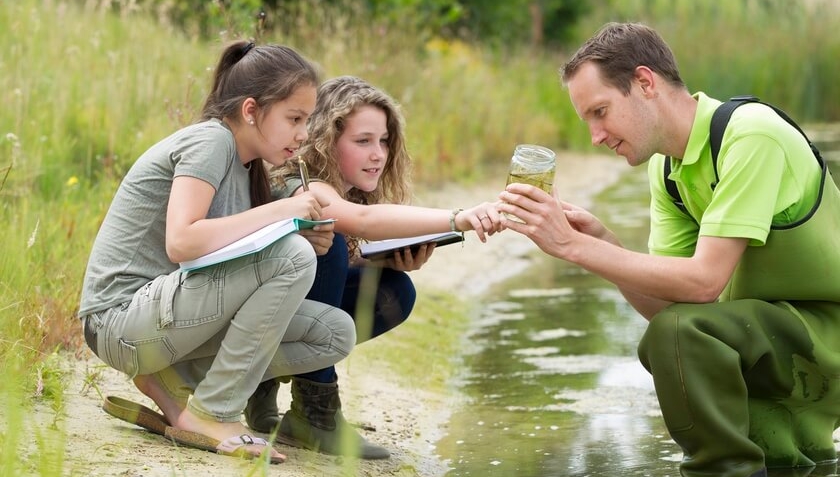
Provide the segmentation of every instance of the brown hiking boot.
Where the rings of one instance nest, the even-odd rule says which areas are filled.
[[[270,379],[259,384],[258,386],[247,402],[244,412],[247,425],[252,429],[258,432],[269,434],[279,427],[280,421],[279,410],[277,403],[277,397],[280,381],[279,379]]]
[[[281,443],[333,455],[341,455],[367,459],[384,459],[390,456],[389,450],[366,441],[351,424],[346,421],[342,415],[337,383],[320,383],[294,377],[292,381],[292,400],[290,410],[283,415],[276,440]]]

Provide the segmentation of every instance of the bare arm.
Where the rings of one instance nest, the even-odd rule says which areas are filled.
[[[208,183],[194,177],[180,176],[174,179],[167,209],[166,230],[166,249],[169,259],[174,263],[191,260],[222,247],[266,225],[279,220],[295,217],[317,219],[321,217],[322,207],[328,204],[327,198],[315,193],[309,192],[293,198],[276,201],[231,216],[209,219],[205,218],[216,190]]]
[[[621,246],[616,237],[591,215],[579,208],[561,202],[535,187],[517,184],[510,186],[500,194],[500,210],[517,216],[525,220],[525,225],[506,220],[507,227],[527,236],[546,253],[579,265],[589,271],[615,284],[635,309],[648,319],[672,302],[706,303],[716,300],[731,276],[747,245],[747,239],[734,238],[700,237],[693,257],[686,258],[654,256],[625,249]]]
[[[380,204],[366,205],[356,204],[342,199],[332,187],[322,182],[312,182],[309,190],[319,192],[328,199],[329,203],[322,211],[323,218],[336,218],[335,228],[336,232],[370,240],[377,240],[407,237],[451,230],[450,220],[451,210],[396,204]],[[481,241],[486,241],[486,235],[491,235],[502,230],[501,218],[494,203],[483,203],[458,213],[455,218],[455,224],[458,230],[474,230]],[[299,188],[295,193],[295,197],[304,192]]]

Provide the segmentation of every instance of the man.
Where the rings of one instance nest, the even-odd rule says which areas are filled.
[[[500,211],[518,216],[525,224],[506,219],[505,226],[532,239],[545,253],[577,264],[615,284],[631,305],[650,322],[639,346],[639,358],[652,375],[663,416],[670,433],[685,454],[679,470],[683,476],[763,476],[769,467],[797,467],[837,461],[832,437],[840,412],[840,193],[801,133],[765,105],[754,103],[737,107],[726,127],[715,170],[709,144],[711,116],[720,103],[702,93],[691,94],[682,82],[671,50],[657,33],[644,25],[610,23],[585,43],[563,68],[563,81],[578,115],[588,124],[594,145],[605,145],[636,167],[648,161],[651,195],[650,255],[623,249],[617,237],[588,212],[525,184],[511,184],[500,195]],[[667,159],[687,212],[682,212],[666,189],[663,168]]]

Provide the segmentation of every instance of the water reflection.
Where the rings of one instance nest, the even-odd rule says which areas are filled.
[[[515,476],[574,475],[614,475],[614,469],[624,469],[622,475],[668,475],[651,473],[651,462],[661,461],[672,472],[680,452],[664,431],[650,377],[635,358],[636,346],[646,323],[624,301],[612,284],[558,260],[546,260],[527,272],[527,277],[514,278],[490,295],[503,298],[485,307],[469,338],[472,347],[463,358],[465,371],[460,384],[470,401],[450,422],[451,433],[437,446],[453,469],[448,475]],[[647,232],[647,189],[644,171],[631,171],[620,186],[609,191],[593,209],[605,219],[629,247],[644,250]]]
[[[470,334],[458,384],[467,401],[450,419],[448,435],[438,442],[438,452],[452,468],[446,476],[627,476],[676,477],[682,454],[664,428],[650,375],[641,367],[636,356],[636,347],[647,323],[628,306],[612,284],[561,261],[547,259],[487,295],[498,299],[484,307]],[[620,184],[600,196],[592,210],[618,233],[626,247],[645,251],[648,229],[648,201],[647,180],[644,167],[629,171]],[[832,475],[836,468],[770,474],[779,477],[783,475]],[[835,177],[840,174],[840,167],[833,163]],[[826,153],[830,160],[838,154]]]

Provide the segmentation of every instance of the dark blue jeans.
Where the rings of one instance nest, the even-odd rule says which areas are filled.
[[[394,328],[406,320],[413,308],[416,298],[416,290],[407,273],[387,268],[369,267],[353,267],[349,265],[348,252],[344,236],[336,233],[333,244],[326,254],[318,257],[316,276],[313,284],[306,298],[341,308],[353,317],[357,331],[357,344],[376,337]],[[318,382],[327,383],[335,382],[338,378],[333,365],[323,369],[298,375],[299,377]]]

